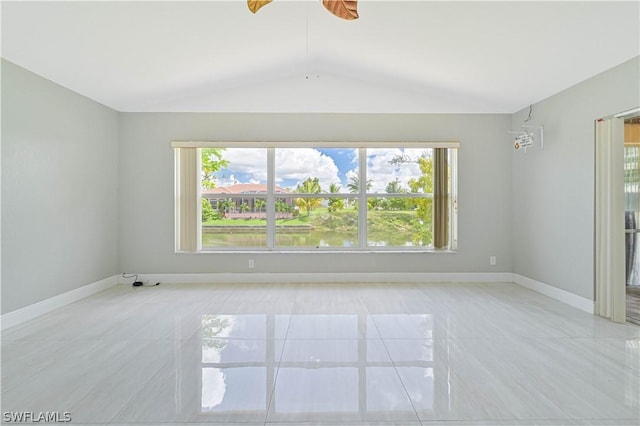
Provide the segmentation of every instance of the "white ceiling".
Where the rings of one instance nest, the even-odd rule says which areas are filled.
[[[2,56],[10,61],[117,110],[124,111],[313,112],[514,112],[640,54],[640,1],[505,2],[359,1],[359,20],[346,22],[326,12],[319,0],[307,1],[276,0],[254,15],[248,11],[245,1],[161,2],[79,2],[2,2]]]

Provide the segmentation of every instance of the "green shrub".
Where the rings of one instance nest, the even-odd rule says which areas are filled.
[[[213,220],[217,218],[218,216],[212,207],[209,201],[205,198],[201,198],[202,214],[202,221],[205,222]]]

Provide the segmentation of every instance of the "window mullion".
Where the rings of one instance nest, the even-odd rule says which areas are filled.
[[[267,198],[266,202],[267,212],[267,250],[273,250],[275,246],[275,170],[275,148],[267,148]]]
[[[367,247],[367,190],[366,186],[367,178],[366,171],[367,157],[366,148],[359,148],[359,166],[358,211],[358,233],[359,247],[362,249]]]

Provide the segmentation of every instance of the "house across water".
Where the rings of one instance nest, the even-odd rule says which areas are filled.
[[[208,200],[214,210],[222,212],[225,218],[266,218],[266,208],[267,184],[240,183],[228,186],[224,186],[208,189],[202,191],[202,197]],[[291,218],[295,207],[295,198],[276,198],[276,219]],[[275,185],[275,194],[288,194],[289,190]]]

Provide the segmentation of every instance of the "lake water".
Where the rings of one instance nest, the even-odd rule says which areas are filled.
[[[352,247],[358,245],[357,232],[349,233],[312,231],[276,233],[276,247]],[[202,234],[202,245],[204,250],[225,247],[266,247],[266,232],[221,232],[213,228],[204,228]],[[395,233],[368,233],[369,246],[399,246],[403,247],[414,246],[412,233],[393,232]]]

